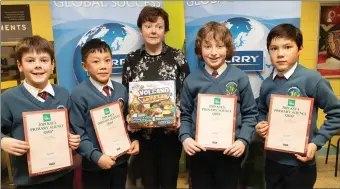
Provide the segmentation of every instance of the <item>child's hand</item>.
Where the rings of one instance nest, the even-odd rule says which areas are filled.
[[[21,156],[25,154],[29,150],[29,146],[27,142],[8,137],[5,137],[1,139],[1,146],[2,150],[3,150],[8,153],[12,155],[19,156]]]
[[[312,160],[314,157],[317,150],[317,146],[313,143],[309,143],[307,148],[307,152],[306,157],[303,157],[297,154],[294,155],[298,158],[296,159],[300,160],[302,162],[306,162]]]
[[[234,142],[232,146],[226,149],[223,153],[224,154],[230,155],[235,157],[239,157],[243,154],[245,150],[245,146],[242,141],[238,140]]]
[[[130,119],[129,115],[126,116],[126,120],[128,123],[128,127],[127,125],[128,131],[129,131],[133,133],[136,132],[140,131],[140,129],[134,129],[130,128],[129,123],[130,123]]]
[[[112,156],[109,156],[105,154],[104,154],[99,158],[98,162],[98,166],[103,169],[110,169],[115,163],[116,158]]]
[[[262,121],[258,123],[255,128],[256,128],[256,131],[258,135],[264,138],[265,138],[269,127],[268,124],[268,122],[266,121]]]
[[[206,149],[191,138],[188,138],[184,140],[183,145],[185,151],[188,155],[193,156],[196,152],[200,152],[201,150],[206,151]]]
[[[80,143],[80,135],[77,135],[69,134],[69,145],[73,151],[74,150],[75,150],[79,147]]]
[[[127,154],[135,155],[139,153],[139,142],[140,141],[136,140],[132,142],[128,151]]]

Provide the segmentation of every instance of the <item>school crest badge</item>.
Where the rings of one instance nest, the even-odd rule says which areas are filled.
[[[236,95],[237,91],[237,84],[234,82],[228,82],[226,85],[226,95],[231,96]]]
[[[295,87],[292,87],[288,89],[288,94],[289,96],[300,97],[301,96],[301,92],[299,88]]]
[[[65,106],[63,105],[59,105],[58,104],[57,109],[65,109]]]

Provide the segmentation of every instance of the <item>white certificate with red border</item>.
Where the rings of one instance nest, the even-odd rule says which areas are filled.
[[[95,130],[101,149],[104,154],[117,157],[127,152],[130,147],[131,142],[129,137],[127,131],[124,118],[121,107],[119,102],[113,102],[113,103],[102,106],[94,109],[90,111],[91,116]]]
[[[232,145],[234,141],[235,137],[236,111],[237,97],[235,96],[218,95],[208,94],[198,94],[197,116],[196,121],[196,142],[200,144],[206,148],[212,150],[224,150]]]
[[[68,144],[69,127],[68,114],[67,109],[56,109],[54,110],[48,110],[28,112],[23,112],[24,129],[25,137],[25,141],[29,144],[30,148],[27,154],[29,176],[33,176],[45,174],[59,171],[63,169],[67,169],[72,167],[73,165],[72,151]]]
[[[312,115],[314,100],[313,98],[301,97],[295,97],[284,95],[271,95],[270,105],[268,119],[269,129],[267,133],[265,144],[265,149],[270,150],[283,152],[290,153],[305,154],[307,149],[311,119],[312,119]]]

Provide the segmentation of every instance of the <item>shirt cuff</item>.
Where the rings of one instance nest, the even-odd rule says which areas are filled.
[[[311,143],[313,143],[317,146],[317,150],[321,149],[322,147],[328,140],[327,138],[321,135],[317,135],[316,137],[312,139]]]
[[[91,154],[91,159],[94,163],[98,164],[98,161],[102,155],[102,153],[96,150],[92,152],[94,153]]]
[[[6,138],[4,137],[9,137],[6,135],[1,133],[1,139]]]
[[[247,147],[248,143],[247,141],[241,138],[236,139],[240,141],[246,146],[244,147]]]
[[[181,143],[183,143],[185,139],[189,138],[193,138],[188,134],[183,134],[180,138]]]

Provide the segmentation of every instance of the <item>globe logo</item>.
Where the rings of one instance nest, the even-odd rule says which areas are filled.
[[[81,63],[82,62],[81,57],[81,49],[87,41],[92,40],[90,39],[98,38],[106,42],[110,46],[112,54],[113,61],[112,65],[113,67],[112,74],[119,74],[122,72],[122,68],[126,55],[130,52],[140,48],[143,43],[138,31],[131,27],[127,25],[119,23],[107,23],[94,27],[84,34],[79,41],[74,52],[73,61],[73,65],[74,71],[76,78],[79,83],[87,79],[88,75],[83,69]]]
[[[259,71],[253,72],[246,72],[250,80],[250,82],[255,98],[259,96],[260,87],[264,79],[269,76],[272,70],[272,66],[271,65],[270,60],[266,46],[266,39],[269,32],[269,29],[261,23],[253,19],[244,17],[234,17],[222,22],[229,28],[231,32],[233,37],[233,43],[236,48],[236,51],[252,51],[258,50],[263,51],[264,61],[264,71],[260,72]]]

